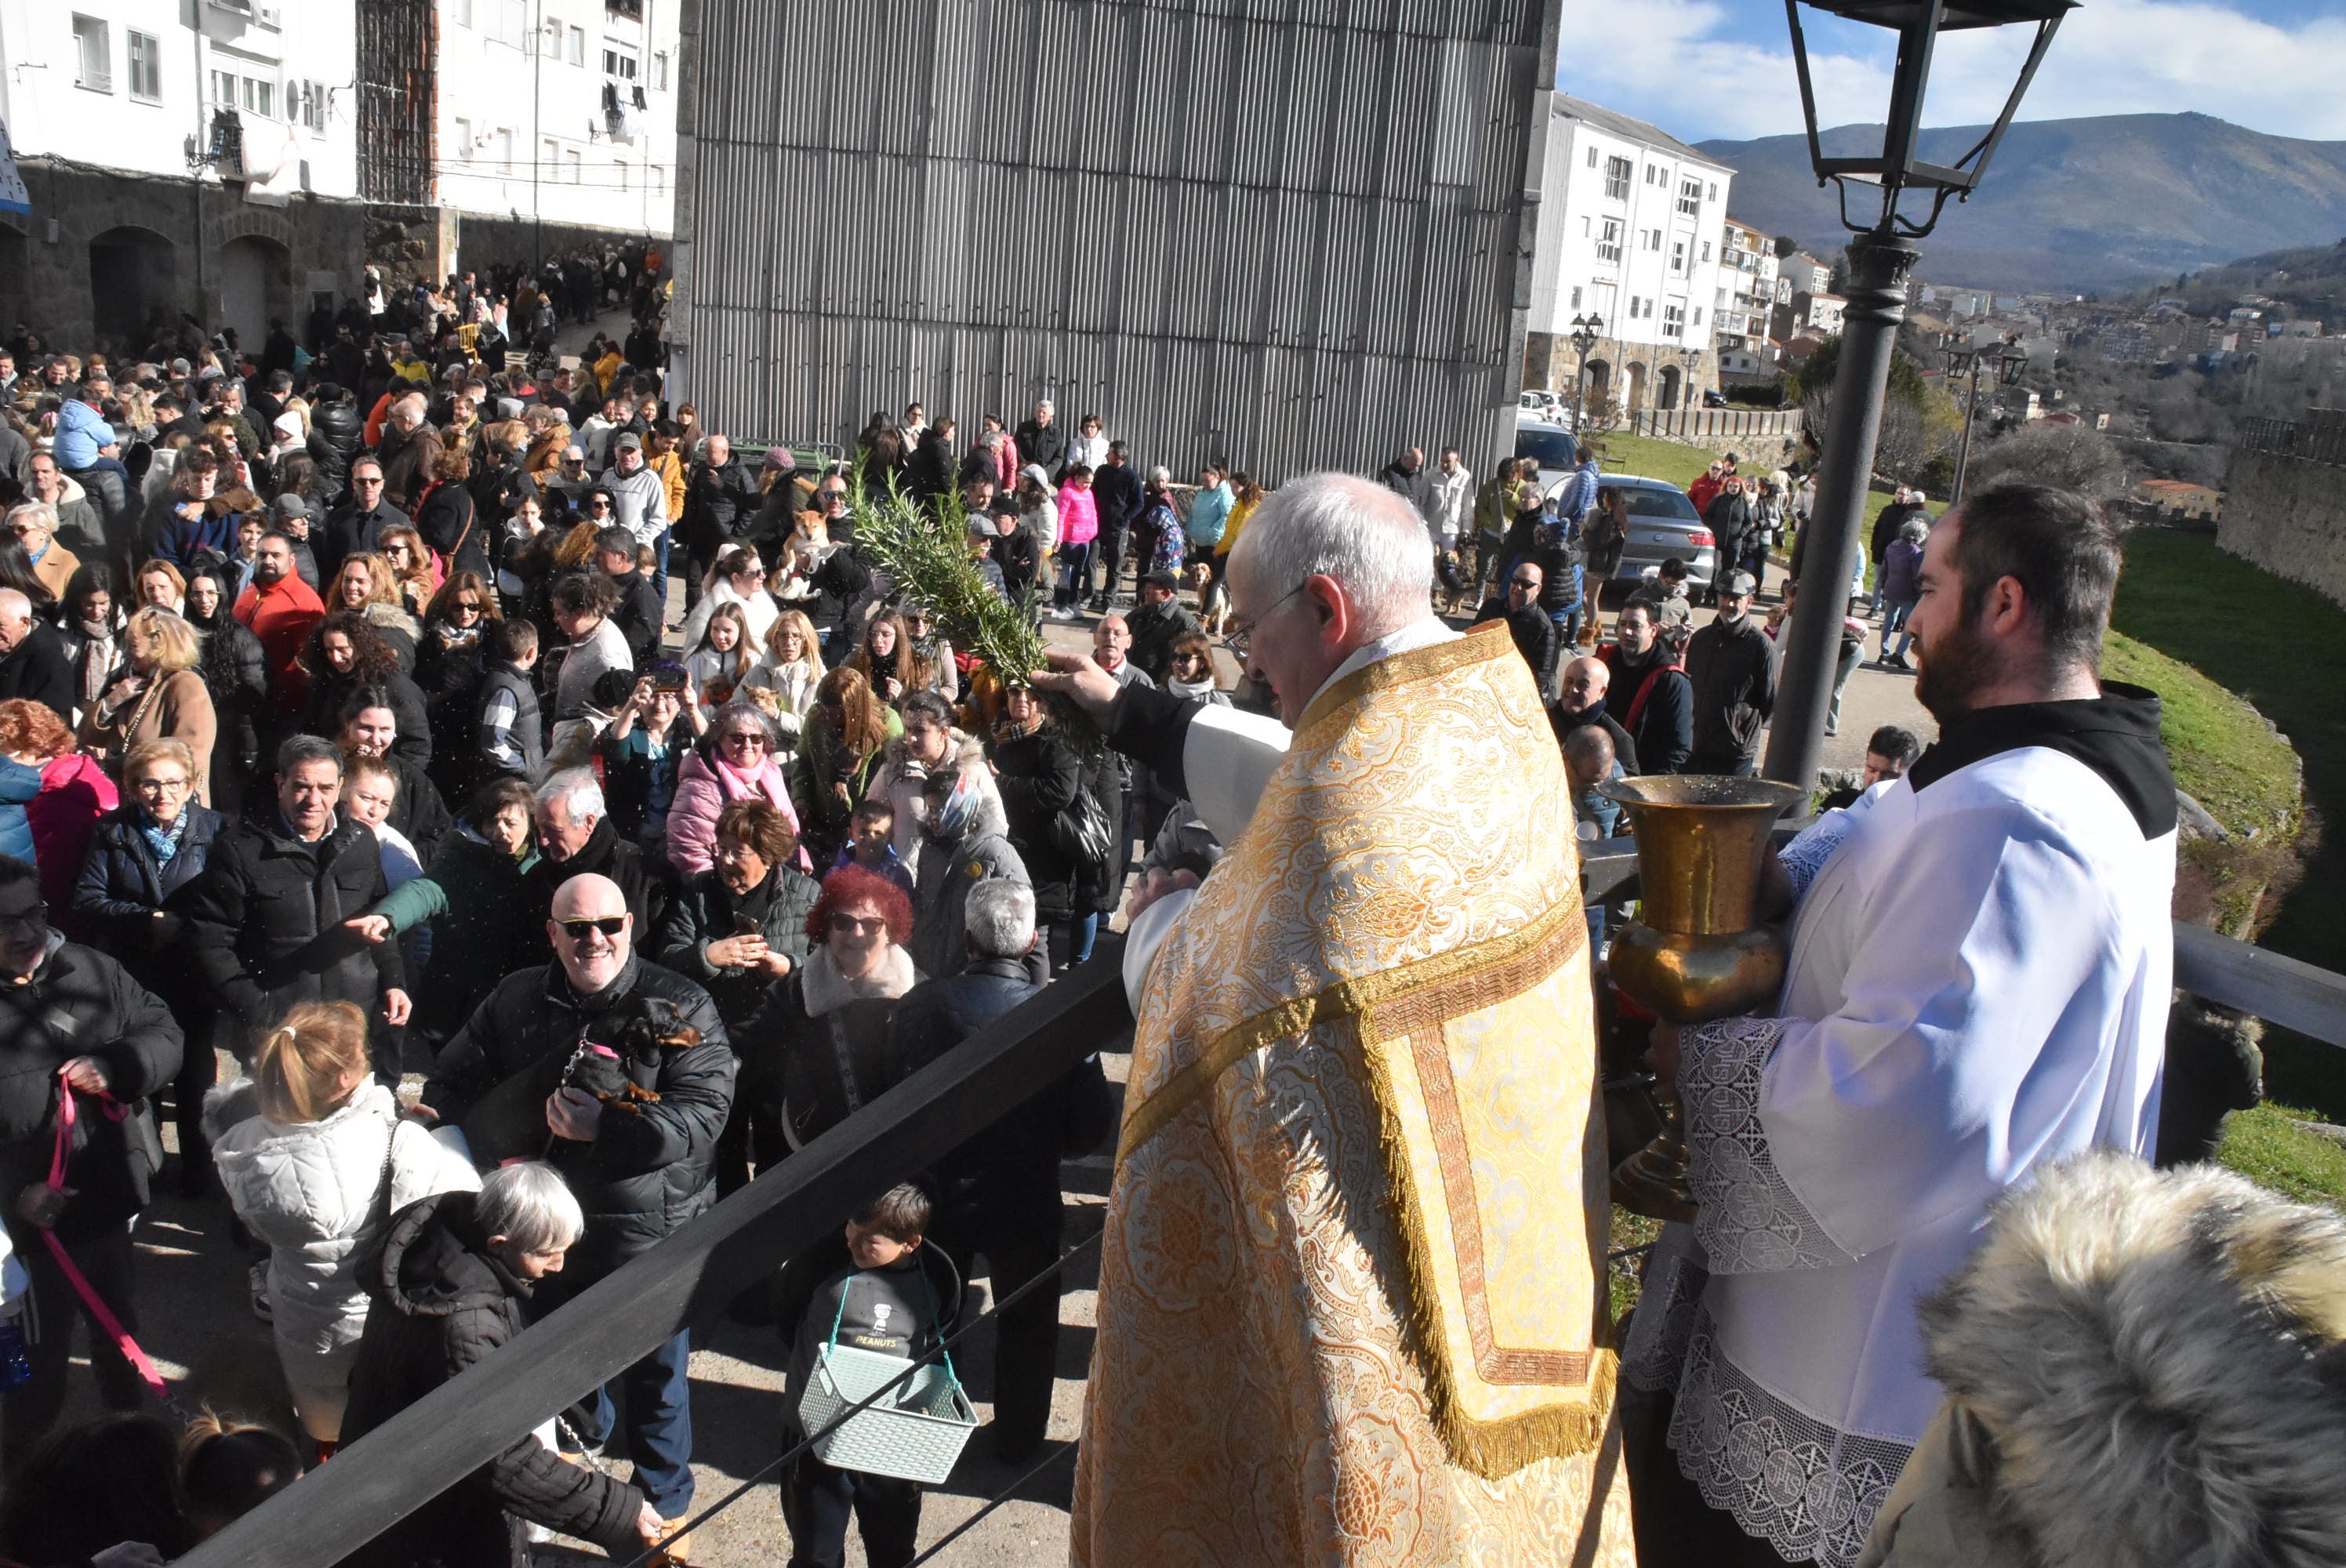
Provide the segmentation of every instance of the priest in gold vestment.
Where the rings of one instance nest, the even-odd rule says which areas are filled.
[[[1286,727],[1142,688],[1118,695],[1080,660],[1040,683],[1073,694],[1103,720],[1112,742],[1178,782],[1228,850],[1208,879],[1153,877],[1138,892],[1125,958],[1137,1028],[1101,1258],[1097,1330],[1076,1486],[1072,1558],[1087,1568],[1624,1564],[1635,1562],[1613,1400],[1616,1359],[1604,1281],[1608,1203],[1586,939],[1566,774],[1531,675],[1500,624],[1461,637],[1431,614],[1432,548],[1423,524],[1399,496],[1359,478],[1315,474],[1286,485],[1260,506],[1229,560],[1236,647],[1274,691]]]

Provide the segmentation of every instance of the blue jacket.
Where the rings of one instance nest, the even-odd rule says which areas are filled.
[[[1595,504],[1600,487],[1600,471],[1598,460],[1592,456],[1588,461],[1578,465],[1566,486],[1558,493],[1556,510],[1557,516],[1576,524],[1584,524],[1589,508]]]
[[[14,856],[28,863],[36,862],[36,852],[26,806],[40,792],[43,770],[0,755],[0,853]]]
[[[1216,545],[1221,540],[1236,498],[1226,482],[1207,490],[1201,490],[1193,497],[1187,522],[1187,533],[1191,545],[1201,546]]]
[[[189,522],[175,511],[168,513],[169,520],[157,538],[154,555],[178,566],[186,566],[199,552],[209,551],[225,558],[234,556],[241,518],[235,512],[214,514],[206,503],[204,512],[195,522]]]
[[[220,813],[190,800],[182,808],[189,819],[180,847],[169,861],[159,866],[140,828],[142,808],[128,803],[100,820],[93,833],[76,891],[74,910],[98,941],[144,942],[152,916],[168,894],[203,871],[212,843],[224,822]]]
[[[98,412],[79,400],[70,399],[63,403],[58,412],[53,451],[60,467],[68,472],[89,469],[100,460],[100,448],[116,443],[115,433]]]

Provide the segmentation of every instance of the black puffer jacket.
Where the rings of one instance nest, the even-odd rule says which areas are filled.
[[[302,843],[279,826],[240,825],[219,834],[202,874],[166,898],[165,910],[186,916],[195,964],[216,998],[249,1030],[273,1024],[294,1002],[348,1001],[372,1015],[381,993],[405,985],[398,942],[371,946],[342,925],[386,896],[380,846],[370,828],[343,817],[319,845]]]
[[[213,704],[216,718],[215,737],[209,771],[213,807],[233,819],[246,796],[248,782],[260,764],[260,718],[269,697],[267,653],[255,635],[233,616],[229,599],[223,598],[214,617],[207,623],[191,615],[188,619],[205,637],[199,669]]]
[[[552,1064],[557,1071],[594,1022],[646,996],[672,1003],[700,1039],[696,1045],[662,1048],[655,1063],[628,1061],[630,1079],[658,1095],[634,1114],[607,1106],[593,1144],[561,1142],[550,1156],[586,1212],[586,1233],[571,1266],[586,1279],[597,1278],[705,1212],[714,1202],[713,1156],[734,1095],[735,1064],[723,1021],[707,990],[674,972],[632,956],[616,981],[597,997],[580,997],[559,963],[525,969],[509,976],[491,993],[438,1057],[421,1098],[446,1121],[460,1124],[496,1086]],[[526,1093],[525,1113],[539,1105],[549,1089]]]
[[[810,956],[807,921],[821,895],[820,883],[789,865],[773,866],[764,881],[745,895],[735,896],[713,869],[691,876],[667,910],[653,952],[657,961],[707,987],[730,1028],[737,1028],[755,1013],[773,982],[762,969],[717,967],[705,957],[709,943],[737,935],[737,916],[751,919],[771,950],[788,955],[794,969]]]
[[[393,1217],[380,1244],[362,1255],[356,1278],[372,1300],[352,1371],[342,1439],[347,1444],[380,1426],[523,1332],[531,1286],[490,1255],[474,1211],[476,1194],[451,1191],[412,1204]],[[594,1542],[622,1561],[642,1546],[634,1528],[645,1498],[637,1488],[590,1467],[566,1461],[531,1435],[405,1518],[345,1562],[353,1568],[404,1568],[429,1563],[446,1568],[517,1568],[527,1560],[515,1521],[525,1521]]]
[[[355,404],[337,402],[312,408],[306,450],[315,465],[311,498],[328,509],[340,504],[347,490],[350,466],[363,445],[363,419]]]
[[[64,1184],[76,1192],[55,1228],[67,1244],[109,1232],[115,1235],[147,1202],[148,1181],[163,1152],[145,1097],[173,1078],[182,1059],[182,1033],[167,1008],[111,958],[94,949],[57,941],[26,984],[0,986],[0,1203],[19,1256],[44,1255],[34,1227],[17,1216],[16,1200],[27,1184],[46,1180],[55,1147],[58,1070],[68,1060],[87,1054],[105,1064],[112,1096],[135,1109],[122,1123],[107,1118],[94,1097],[79,1096]]]

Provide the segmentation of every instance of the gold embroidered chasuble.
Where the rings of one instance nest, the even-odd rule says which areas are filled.
[[[1615,1361],[1605,1290],[1607,1188],[1586,946],[1567,786],[1554,736],[1503,622],[1474,635],[1371,663],[1318,695],[1250,822],[1156,954],[1142,1002],[1101,1261],[1097,1333],[1076,1488],[1072,1561],[1090,1568],[1329,1564],[1629,1564],[1635,1561],[1612,1399]]]

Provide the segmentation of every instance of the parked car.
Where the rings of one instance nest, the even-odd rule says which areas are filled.
[[[1544,389],[1526,389],[1519,394],[1519,416],[1570,427],[1569,407],[1556,392]]]
[[[1535,420],[1519,413],[1515,456],[1533,458],[1537,465],[1536,479],[1544,493],[1574,470],[1576,440],[1567,422]]]
[[[1628,500],[1628,533],[1613,581],[1634,581],[1658,569],[1664,560],[1674,556],[1687,563],[1689,572],[1688,590],[1690,600],[1699,604],[1712,599],[1717,556],[1715,535],[1699,516],[1685,491],[1667,481],[1638,476],[1606,473],[1601,479],[1602,487],[1620,489]],[[1626,602],[1628,589],[1608,590],[1607,606]],[[1564,475],[1549,485],[1543,474],[1543,493],[1552,498],[1561,486]]]

